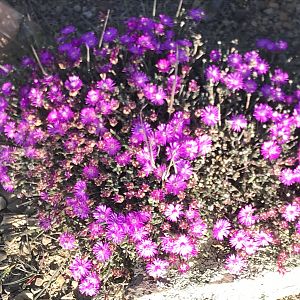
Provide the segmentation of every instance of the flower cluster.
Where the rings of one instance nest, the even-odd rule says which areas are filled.
[[[277,246],[280,239],[280,227],[291,228],[291,248],[298,249],[294,241],[299,234],[300,203],[295,196],[299,190],[300,176],[299,156],[300,94],[289,82],[289,75],[280,68],[273,68],[257,49],[241,54],[233,50],[227,56],[219,49],[213,49],[201,62],[197,43],[191,37],[191,27],[177,32],[177,27],[185,17],[187,25],[204,19],[204,11],[195,8],[174,20],[164,14],[152,19],[145,17],[127,19],[124,33],[113,27],[106,27],[100,41],[94,32],[79,34],[74,26],[64,27],[57,36],[57,49],[43,49],[37,52],[39,62],[29,57],[23,57],[18,73],[14,67],[6,65],[1,75],[3,80],[0,89],[0,130],[5,142],[0,148],[0,182],[6,191],[18,191],[26,198],[30,198],[33,190],[38,196],[39,220],[41,228],[58,233],[58,245],[71,254],[70,271],[73,278],[78,281],[80,293],[90,296],[96,295],[110,281],[126,275],[127,270],[135,260],[143,261],[148,274],[155,278],[166,276],[169,269],[175,267],[182,273],[189,270],[189,260],[199,255],[199,247],[210,234],[220,243],[228,242],[232,250],[225,263],[226,268],[235,275],[246,268],[246,257],[253,255],[265,247]],[[258,47],[278,52],[288,47],[281,41],[272,43],[277,46],[270,49],[271,41],[260,41]]]

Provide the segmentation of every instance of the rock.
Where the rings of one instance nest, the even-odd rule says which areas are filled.
[[[91,19],[93,16],[93,12],[89,11],[85,11],[84,13],[83,11],[83,16],[87,18],[87,19]]]
[[[7,207],[7,203],[4,197],[0,196],[0,211],[6,208]]]
[[[38,278],[35,280],[35,284],[37,287],[41,287],[43,285],[44,281],[42,278]]]
[[[14,299],[17,300],[31,300],[35,297],[34,296],[30,291],[26,291],[26,290],[21,293],[17,295],[16,295]]]
[[[74,11],[77,12],[81,12],[81,6],[79,5],[75,5],[73,8]]]
[[[265,9],[264,12],[265,14],[270,15],[274,14],[274,12],[273,8],[267,8],[269,9]]]
[[[0,262],[4,261],[7,257],[7,255],[5,251],[1,250],[0,251]]]
[[[46,246],[51,243],[51,239],[49,238],[44,236],[42,239],[42,243],[45,247]]]

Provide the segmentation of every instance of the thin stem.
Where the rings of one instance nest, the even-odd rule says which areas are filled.
[[[48,75],[47,74],[43,67],[36,51],[32,44],[31,43],[31,48],[36,60],[37,60],[37,62],[44,76]]]
[[[176,18],[178,18],[180,14],[183,2],[183,0],[180,0],[176,14]]]
[[[104,24],[103,29],[100,40],[99,39],[99,43],[98,47],[101,48],[103,40],[104,35],[107,25],[110,13],[110,9],[108,9],[106,17]]]
[[[89,72],[90,70],[90,49],[88,45],[86,43],[87,57],[87,68]]]
[[[152,15],[154,18],[156,15],[156,10],[157,4],[157,0],[154,0],[153,4],[153,8]]]
[[[175,69],[174,80],[173,82],[171,96],[169,104],[168,113],[171,114],[172,114],[174,110],[173,106],[174,104],[174,100],[176,87],[178,72],[178,46],[176,46],[176,58]]]
[[[142,113],[143,109],[147,106],[147,104],[141,109],[140,114],[140,121],[143,128],[143,131],[145,142],[147,146],[149,152],[151,165],[154,169],[156,167],[155,164],[152,148],[152,146],[151,142],[149,142],[146,132],[146,131],[143,120]]]

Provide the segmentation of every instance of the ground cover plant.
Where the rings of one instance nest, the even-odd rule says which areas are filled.
[[[101,288],[130,277],[130,269],[136,260],[144,262],[147,273],[155,279],[167,276],[168,269],[177,268],[181,273],[190,270],[189,261],[201,254],[200,247],[210,236],[227,247],[228,255],[224,265],[230,272],[237,275],[247,268],[247,260],[256,253],[273,253],[280,272],[284,272],[284,262],[290,254],[299,254],[300,212],[299,184],[300,180],[299,159],[300,91],[287,73],[274,65],[275,56],[287,48],[285,41],[258,40],[257,49],[241,53],[234,49],[215,49],[207,51],[195,26],[206,16],[200,8],[186,11],[179,9],[176,18],[161,15],[127,19],[125,33],[105,24],[102,34],[91,32],[79,34],[74,26],[66,26],[57,36],[57,48],[33,49],[33,57],[24,57],[20,66],[3,65],[1,69],[0,128],[2,136],[0,182],[7,191],[16,193],[26,201],[34,201],[39,209],[39,223],[45,232],[49,231],[56,235],[58,244],[66,251],[66,274],[79,282],[79,290],[83,295],[93,296],[98,294]]]

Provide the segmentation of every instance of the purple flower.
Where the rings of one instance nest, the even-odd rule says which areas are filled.
[[[128,151],[124,151],[126,152],[120,153],[119,154],[115,156],[115,161],[119,164],[117,165],[124,166],[129,165],[131,161],[132,156]]]
[[[175,204],[177,205],[172,204],[168,204],[164,213],[168,220],[173,221],[171,222],[176,222],[183,214],[182,209],[183,209],[181,204]]]
[[[147,264],[146,267],[147,273],[154,278],[159,278],[164,277],[167,273],[167,269],[169,265],[170,264],[166,261],[157,258],[153,260],[152,261],[152,262]]]
[[[257,85],[255,81],[251,79],[247,79],[249,80],[245,80],[244,83],[243,88],[246,92],[251,94],[255,92],[257,89]]]
[[[86,33],[81,36],[81,40],[83,44],[85,44],[89,47],[95,47],[97,44],[97,38],[94,32],[88,32]]]
[[[244,115],[236,115],[232,117],[229,122],[231,130],[235,131],[236,132],[241,132],[241,130],[247,127],[247,121]]]
[[[296,220],[300,215],[300,210],[298,205],[294,203],[293,203],[285,206],[284,211],[282,215],[285,220],[289,222],[292,222]]]
[[[118,31],[117,29],[113,27],[108,27],[110,28],[107,28],[105,32],[103,37],[103,41],[107,43],[114,41],[118,36]]]
[[[61,247],[67,250],[71,250],[75,248],[76,246],[76,241],[74,235],[70,233],[66,232],[65,232],[61,234],[59,238],[59,243]]]
[[[90,180],[95,179],[99,176],[99,171],[98,167],[97,167],[93,165],[88,165],[83,168],[83,176]]]
[[[94,108],[86,107],[87,108],[83,108],[80,113],[81,121],[84,125],[89,125],[97,122],[95,121],[98,119]]]
[[[115,90],[115,83],[111,78],[107,78],[97,82],[97,88],[103,91],[105,91],[113,93]]]
[[[212,50],[210,53],[210,57],[211,61],[216,62],[220,60],[222,52],[221,54],[221,51],[218,49],[214,49],[216,50]]]
[[[191,235],[199,239],[199,238],[203,237],[203,236],[207,229],[207,225],[199,218],[195,221],[191,222],[189,226],[190,228]]]
[[[243,269],[246,265],[246,264],[243,258],[238,255],[237,255],[232,254],[228,256],[226,260],[225,267],[231,274],[239,274]]]
[[[239,223],[248,227],[256,223],[257,217],[253,216],[253,214],[255,210],[256,209],[251,206],[253,205],[247,205],[239,211],[238,215],[238,219]]]
[[[71,120],[74,116],[74,114],[70,107],[68,105],[64,105],[60,107],[59,106],[58,113],[59,117],[61,121],[65,121],[66,122]],[[49,118],[49,115],[48,116]]]
[[[267,72],[269,71],[269,66],[267,62],[264,60],[263,59],[259,60],[259,61],[255,67],[255,69],[259,75],[263,75],[268,73]]]
[[[76,256],[70,266],[70,270],[74,279],[77,280],[79,280],[87,276],[89,272],[92,268],[92,262],[87,258],[82,258],[78,256]]]
[[[136,71],[131,74],[131,80],[133,84],[137,87],[142,88],[146,87],[145,86],[149,81],[149,79],[145,73]]]
[[[182,159],[180,160],[174,162],[174,163],[176,166],[177,171],[180,176],[182,176],[183,180],[189,180],[191,177],[193,173],[193,169],[190,162]]]
[[[99,222],[107,222],[108,219],[112,212],[112,210],[109,206],[108,208],[106,205],[99,204],[95,209],[94,214],[93,212],[93,217]]]
[[[193,140],[187,140],[182,143],[179,150],[180,152],[180,157],[188,159],[193,160],[197,157],[199,153],[199,149],[197,141]]]
[[[98,276],[95,272],[91,272],[82,280],[81,281],[79,285],[79,292],[87,296],[94,296],[98,294],[101,284],[100,280]]]
[[[265,159],[274,160],[278,158],[280,156],[281,152],[281,147],[275,142],[277,141],[265,141],[262,145],[261,149],[261,153],[264,157]]]
[[[103,150],[110,156],[114,156],[119,152],[121,148],[121,144],[120,143],[116,138],[113,137],[103,138]]]
[[[150,240],[148,240],[146,239],[137,244],[136,247],[138,255],[142,258],[150,258],[155,256],[158,253],[157,246],[158,248],[157,244]]]
[[[167,179],[166,185],[166,189],[167,193],[170,193],[174,195],[177,195],[182,192],[187,188],[187,184],[186,183],[183,179],[182,176],[173,174]]]
[[[295,183],[295,175],[292,169],[287,169],[289,168],[281,170],[281,173],[279,178],[282,183],[287,186],[289,186]]]
[[[174,22],[172,18],[168,16],[161,14],[159,16],[160,22],[164,25],[169,27],[173,27],[174,26]]]
[[[209,125],[207,126],[212,126],[216,125],[219,121],[220,118],[219,111],[218,107],[217,107],[210,105],[201,110],[201,118],[204,124]]]
[[[243,230],[238,230],[231,236],[229,241],[230,245],[234,247],[237,250],[239,250],[243,248],[246,241],[247,242],[249,239],[248,233]]]
[[[158,68],[159,72],[164,73],[168,73],[170,71],[171,65],[169,60],[165,59],[161,59],[157,62],[156,67]]]
[[[259,104],[255,105],[254,111],[253,115],[257,121],[264,123],[268,121],[272,116],[272,109],[269,105],[260,103],[262,104]]]
[[[76,29],[73,25],[69,25],[65,27],[60,30],[60,34],[64,35],[68,35],[73,33],[77,30]]]
[[[280,69],[275,69],[273,74],[271,76],[271,81],[276,84],[281,85],[279,84],[283,84],[287,82],[289,78],[288,77],[288,73],[284,72]]]
[[[187,14],[188,14],[189,17],[195,21],[197,21],[197,22],[202,20],[205,16],[205,14],[204,10],[200,9],[190,9]]]
[[[230,89],[234,91],[242,89],[244,85],[243,80],[243,76],[238,72],[233,72],[235,73],[230,73],[225,76],[224,81],[224,82],[228,89]]]
[[[93,247],[93,252],[96,258],[101,262],[105,262],[110,259],[111,255],[112,254],[108,243],[104,243],[100,241],[98,241]]]
[[[101,91],[93,89],[89,91],[86,98],[86,102],[88,105],[95,106],[99,103],[100,100],[103,100],[103,97],[101,97],[100,92]]]
[[[228,221],[224,219],[219,219],[215,224],[213,228],[213,235],[215,239],[220,240],[224,240],[225,237],[229,237],[228,236],[230,232],[231,225]]]
[[[183,258],[187,259],[191,257],[198,255],[196,254],[198,253],[195,245],[188,236],[187,236],[183,234],[179,236],[178,237],[174,242],[172,252],[183,257]]]
[[[232,68],[237,68],[241,63],[242,65],[243,58],[242,60],[242,55],[241,55],[237,53],[233,53],[233,54],[228,55],[227,61],[229,66],[234,67]]]
[[[65,83],[65,87],[73,94],[73,93],[77,93],[81,88],[82,86],[82,82],[78,76],[74,75],[73,76],[69,76]]]
[[[213,83],[218,83],[220,80],[222,76],[221,75],[220,69],[216,66],[214,65],[212,65],[208,67],[205,72],[206,76],[206,78],[212,82]]]
[[[204,156],[211,151],[212,144],[212,140],[211,137],[205,134],[200,136],[197,139],[198,146],[200,155]]]

